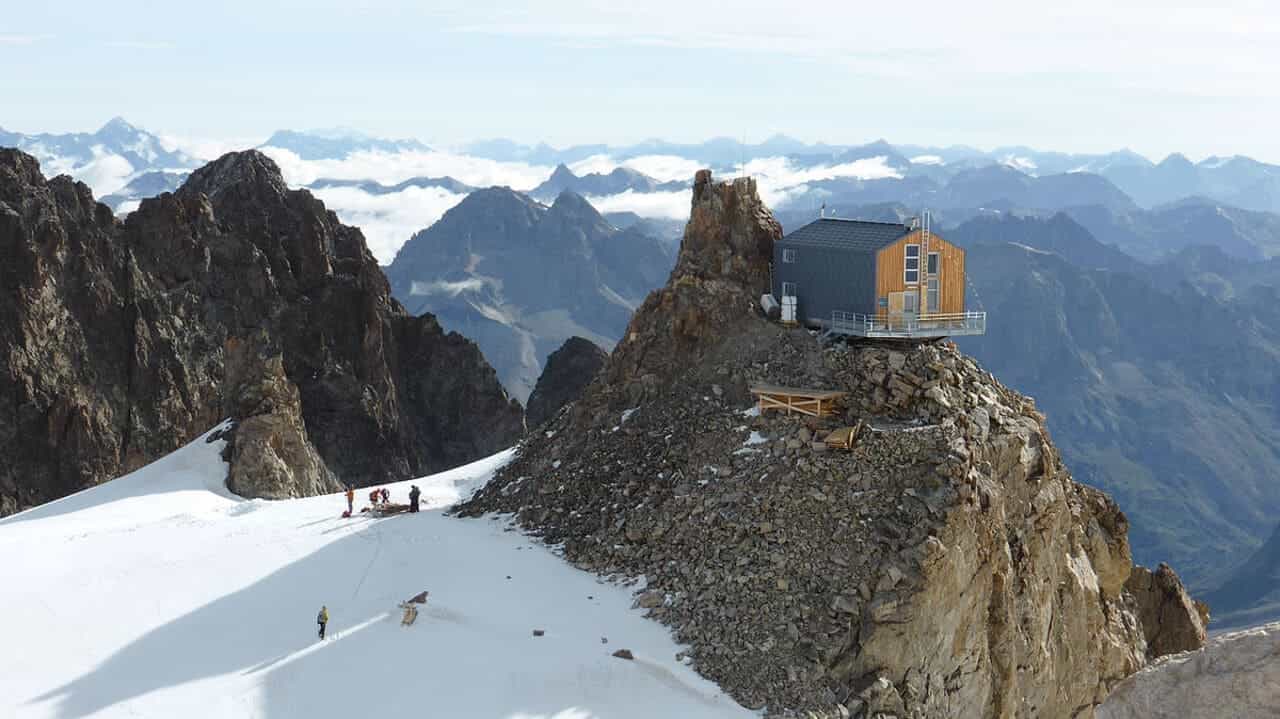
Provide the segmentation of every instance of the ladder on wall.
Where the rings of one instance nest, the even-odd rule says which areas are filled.
[[[929,248],[931,236],[931,214],[927,209],[922,212],[921,223],[921,243],[920,256],[918,262],[919,270],[917,274],[918,281],[917,292],[917,312],[921,315],[929,314],[928,299],[928,266]]]

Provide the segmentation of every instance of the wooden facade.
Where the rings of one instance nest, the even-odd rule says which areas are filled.
[[[927,252],[939,254],[937,275],[928,274],[928,258],[922,247],[917,282],[908,284],[906,280],[906,249],[908,245],[921,245],[921,231],[915,230],[878,251],[876,255],[876,279],[877,315],[902,312],[902,293],[915,292],[917,298],[917,312],[922,315],[960,313],[965,311],[965,251],[946,241],[936,233],[930,233]],[[928,282],[930,278],[938,280],[938,308],[927,307]]]

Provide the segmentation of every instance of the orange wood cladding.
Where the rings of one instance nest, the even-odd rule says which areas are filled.
[[[964,301],[965,283],[965,251],[946,241],[936,233],[930,233],[929,253],[939,253],[940,266],[938,274],[939,282],[940,302],[939,313],[957,313],[965,311]],[[887,298],[890,293],[907,291],[908,287],[904,278],[906,244],[920,244],[920,231],[914,231],[896,242],[880,250],[877,254],[877,298]],[[920,309],[925,310],[927,258],[922,251],[918,285],[912,285],[911,289],[920,288]],[[878,313],[884,313],[887,309],[881,306]]]

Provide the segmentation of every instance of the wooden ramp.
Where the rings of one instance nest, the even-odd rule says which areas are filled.
[[[847,394],[841,391],[799,388],[765,385],[754,385],[748,389],[757,399],[761,414],[771,409],[781,410],[789,413],[793,412],[816,417],[821,417],[834,414],[837,402]]]

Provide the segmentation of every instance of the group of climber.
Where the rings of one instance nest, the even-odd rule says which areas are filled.
[[[390,492],[385,487],[372,489],[369,495],[369,501],[371,506],[390,504]],[[355,486],[349,483],[346,488],[345,495],[348,506],[342,516],[349,519],[354,513]],[[409,512],[418,513],[421,491],[416,485],[412,485],[409,494]]]

